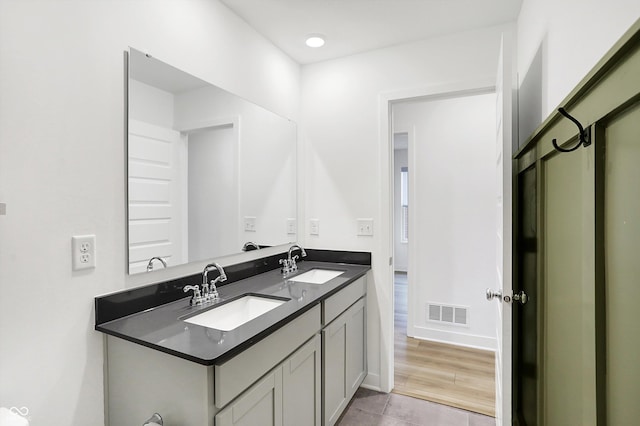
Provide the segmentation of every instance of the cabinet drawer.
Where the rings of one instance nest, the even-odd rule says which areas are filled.
[[[302,315],[264,339],[222,364],[214,366],[214,386],[215,404],[218,408],[222,408],[266,373],[271,370],[321,329],[320,306],[316,306],[309,311]]]
[[[366,281],[365,277],[361,277],[323,302],[323,325],[327,325],[365,294],[366,294]]]

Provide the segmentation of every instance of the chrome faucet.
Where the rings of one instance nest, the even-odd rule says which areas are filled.
[[[194,292],[191,301],[191,305],[198,305],[219,300],[219,295],[217,290],[216,283],[225,281],[227,280],[227,276],[223,268],[216,262],[206,265],[201,276],[203,277],[201,288],[197,285],[186,285],[183,289],[184,293],[191,290]],[[215,279],[208,282],[207,273],[215,269],[219,271],[219,276]]]
[[[202,287],[203,289],[203,297],[205,302],[219,300],[219,295],[217,290],[216,283],[223,282],[227,280],[227,276],[223,268],[218,263],[214,262],[204,267],[202,278],[203,277]],[[216,279],[212,280],[208,284],[207,273],[215,269],[219,272],[219,276]]]
[[[300,250],[301,257],[306,257],[307,255],[306,251],[296,243],[289,248],[288,253],[287,259],[280,259],[279,263],[282,265],[281,271],[284,277],[293,272],[297,271],[298,267],[297,268],[296,260],[300,258],[296,255],[292,257],[292,253],[297,249]]]
[[[155,256],[149,260],[149,261],[146,268],[146,272],[151,272],[153,269],[153,261],[156,260],[160,261],[164,268],[168,267],[166,262],[163,258]]]
[[[242,249],[242,251],[250,251],[249,248],[252,247],[256,250],[260,249],[260,246],[254,242],[253,242],[250,241],[245,243]]]

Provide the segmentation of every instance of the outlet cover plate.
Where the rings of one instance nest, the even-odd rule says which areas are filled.
[[[73,270],[79,270],[95,268],[96,266],[96,240],[95,235],[84,235],[80,236],[72,236],[72,266]]]

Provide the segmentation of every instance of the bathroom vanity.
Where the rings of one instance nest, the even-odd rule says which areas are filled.
[[[106,334],[105,342],[109,425],[135,424],[157,411],[163,416],[165,425],[197,426],[255,425],[334,425],[366,375],[366,305],[367,275],[370,270],[370,254],[368,260],[359,264],[335,262],[304,261],[299,264],[299,270],[284,278],[272,259],[259,259],[260,266],[273,269],[232,282],[219,288],[221,300],[202,306],[191,306],[188,293],[177,300],[152,306],[154,299],[166,301],[166,294],[180,289],[184,283],[163,283],[96,298],[96,329]],[[216,329],[215,321],[205,326],[197,323],[208,320],[200,314],[228,306],[247,294],[258,300],[276,301],[274,308],[233,328]],[[198,316],[206,319],[187,322]]]
[[[161,273],[153,267],[180,268],[192,275],[127,290],[96,298],[96,330],[105,333],[105,370],[108,424],[115,426],[141,424],[156,411],[163,416],[165,426],[290,425],[334,425],[366,375],[366,280],[371,267],[371,253],[311,250],[296,272],[291,240],[296,237],[296,124],[289,120],[131,47],[125,56],[126,69],[127,270],[131,283],[146,282]],[[195,273],[208,260],[242,253],[238,264],[225,265],[223,271],[217,264],[207,265],[202,275]],[[212,293],[201,286],[209,265],[219,267]],[[263,161],[267,154],[278,152],[278,161]],[[209,194],[224,194],[224,203]],[[247,254],[248,245],[258,250]]]

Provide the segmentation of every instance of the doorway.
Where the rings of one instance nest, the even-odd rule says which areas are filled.
[[[486,90],[399,100],[391,105],[393,145],[392,182],[394,309],[394,392],[449,405],[491,416],[495,415],[495,309],[481,297],[485,288],[495,282],[495,181],[495,92]]]
[[[237,200],[239,191],[237,177],[239,173],[238,144],[233,123],[208,127],[193,130],[184,133],[186,141],[187,185],[187,213],[188,257],[189,261],[204,259],[214,256],[220,256],[229,253],[229,245],[236,247],[240,246],[239,229],[239,204]],[[213,223],[226,224],[221,228],[210,226]]]

